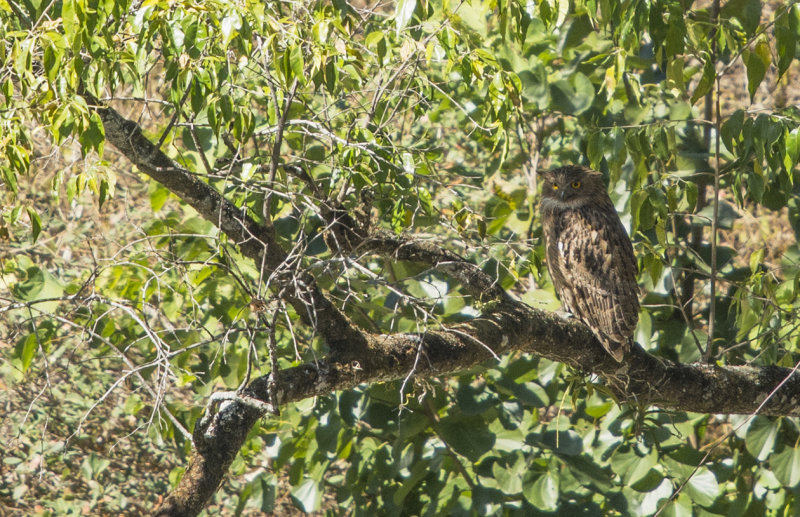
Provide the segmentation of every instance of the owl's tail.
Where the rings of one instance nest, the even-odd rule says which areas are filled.
[[[598,335],[596,334],[599,340],[605,349],[616,361],[620,363],[624,362],[625,356],[631,348],[632,342],[632,338],[625,339],[620,341],[612,339],[608,336]]]

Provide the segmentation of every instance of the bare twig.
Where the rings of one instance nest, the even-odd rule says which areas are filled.
[[[703,359],[708,363],[715,355],[715,347],[714,343],[716,310],[716,280],[718,266],[717,261],[717,241],[719,210],[720,182],[720,128],[721,124],[720,115],[720,76],[715,76],[715,87],[706,98],[706,113],[715,107],[714,113],[715,155],[713,205],[713,214],[711,224],[711,262],[710,291],[708,326],[708,339]],[[710,58],[714,64],[717,58],[716,34],[718,33],[720,0],[714,0],[712,7],[712,19],[714,26],[710,37],[711,43],[711,54]],[[706,142],[710,146],[710,139]],[[707,127],[708,132],[711,127]]]

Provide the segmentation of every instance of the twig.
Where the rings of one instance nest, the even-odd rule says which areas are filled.
[[[202,147],[196,132],[194,121],[194,116],[192,116],[189,122],[189,131],[194,145],[201,158],[204,167],[209,175],[214,174],[214,170],[208,161],[208,160]]]
[[[187,88],[177,106],[175,112],[171,118],[167,126],[162,133],[155,147],[155,150],[160,150],[169,133],[172,129],[181,113],[181,109],[187,98],[191,90],[191,82],[187,87]]]
[[[701,356],[704,354],[703,348],[695,332],[693,321],[688,316],[685,305],[681,300],[677,300],[677,308],[678,308],[689,330],[697,348]],[[669,246],[666,246],[665,253],[669,261],[668,265],[669,269],[669,273],[672,280],[673,286],[677,285],[677,280],[672,265],[672,261],[669,257]],[[674,212],[670,218],[672,227],[673,239],[676,250],[679,246],[675,237],[678,235]],[[677,262],[677,252],[675,259]]]
[[[715,107],[714,119],[715,125],[715,156],[714,181],[713,214],[711,224],[711,258],[710,295],[708,325],[708,337],[704,359],[708,363],[715,354],[714,338],[715,330],[716,304],[716,279],[718,266],[717,261],[717,240],[719,209],[720,181],[720,155],[719,151],[720,139],[720,78],[717,74],[715,80],[716,90],[708,94],[706,101],[706,112]],[[715,63],[717,56],[716,35],[718,31],[720,0],[714,0],[712,7],[712,19],[715,24],[711,34],[711,54],[710,59]],[[712,95],[714,100],[713,107],[711,103]]]

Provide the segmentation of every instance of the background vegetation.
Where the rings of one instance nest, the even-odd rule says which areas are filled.
[[[454,280],[419,264],[335,249],[326,238],[325,210],[340,206],[371,227],[437,243],[477,264],[509,292],[536,308],[558,309],[546,270],[537,207],[537,171],[565,163],[583,163],[607,174],[611,195],[634,241],[645,294],[636,341],[652,354],[675,360],[796,367],[799,353],[798,307],[800,206],[795,185],[800,157],[797,60],[800,10],[796,2],[654,0],[313,2],[66,1],[8,0],[0,3],[0,172],[3,182],[0,228],[0,387],[3,393],[1,510],[29,515],[140,514],[154,506],[181,477],[192,448],[190,434],[211,392],[235,389],[248,377],[324,358],[328,345],[271,291],[277,278],[263,276],[226,235],[136,168],[110,144],[92,98],[111,106],[142,126],[152,143],[259,222],[270,223],[289,258],[287,271],[309,271],[332,300],[360,327],[384,334],[440,328],[474,317],[483,308]],[[461,375],[365,386],[287,405],[252,430],[208,514],[255,514],[263,510],[372,514],[487,514],[752,515],[800,513],[800,428],[796,419],[696,414],[617,403],[597,378],[544,358],[513,352]],[[289,173],[279,164],[295,164],[307,174]]]

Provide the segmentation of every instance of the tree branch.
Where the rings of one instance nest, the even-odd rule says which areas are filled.
[[[699,363],[683,364],[654,357],[636,345],[622,366],[607,354],[588,328],[579,323],[511,301],[498,302],[491,314],[445,329],[426,332],[370,337],[368,351],[361,361],[340,362],[325,360],[280,371],[275,400],[282,404],[353,388],[364,383],[384,382],[403,379],[411,372],[418,377],[451,375],[513,350],[530,352],[601,376],[620,399],[677,410],[708,413],[800,416],[800,375],[794,370],[780,367],[718,366]],[[254,405],[243,402],[231,402],[215,416],[179,485],[164,501],[155,515],[196,515],[214,494],[251,428],[262,414]],[[244,396],[270,402],[269,375],[254,380],[244,392]],[[416,360],[421,348],[422,360]]]
[[[285,273],[286,298],[306,323],[315,328],[327,342],[333,354],[343,358],[359,356],[366,344],[364,336],[337,307],[332,304],[317,287],[314,277],[306,272],[298,273],[286,270],[290,263],[286,253],[276,241],[274,229],[267,225],[260,224],[244,211],[223,197],[218,191],[196,177],[165,154],[143,134],[139,125],[123,117],[113,108],[101,104],[96,98],[84,91],[80,92],[99,115],[104,125],[107,141],[144,173],[160,183],[197,211],[200,215],[214,224],[238,246],[242,254],[251,259],[258,265],[263,264],[268,273]],[[289,282],[289,276],[296,277]]]
[[[425,262],[459,280],[466,289],[480,299],[499,298],[488,315],[449,328],[417,334],[367,335],[359,331],[317,288],[313,276],[302,272],[296,283],[303,287],[286,296],[308,323],[315,314],[317,329],[330,344],[332,353],[329,359],[275,373],[280,382],[271,398],[269,377],[256,378],[242,394],[267,403],[274,399],[280,404],[351,388],[360,384],[398,380],[410,375],[435,376],[452,374],[513,350],[529,351],[603,377],[620,399],[679,410],[712,413],[759,413],[767,415],[800,416],[800,376],[792,370],[776,367],[723,367],[701,364],[680,364],[654,357],[635,346],[626,363],[621,366],[606,353],[586,327],[510,300],[489,276],[457,255],[433,245],[390,236],[369,236],[360,245],[393,259]],[[107,140],[144,173],[155,179],[220,228],[248,258],[276,273],[287,263],[287,254],[276,242],[273,228],[260,224],[156,148],[136,124],[87,95],[104,122]],[[262,416],[263,408],[245,401],[225,401],[197,442],[195,454],[179,485],[166,498],[156,515],[195,515],[203,509],[218,488],[253,425]]]
[[[511,300],[510,296],[501,288],[495,279],[467,260],[433,242],[421,242],[397,236],[376,234],[367,238],[362,247],[396,260],[403,260],[428,264],[458,281],[461,286],[477,299],[484,302],[491,300]]]

